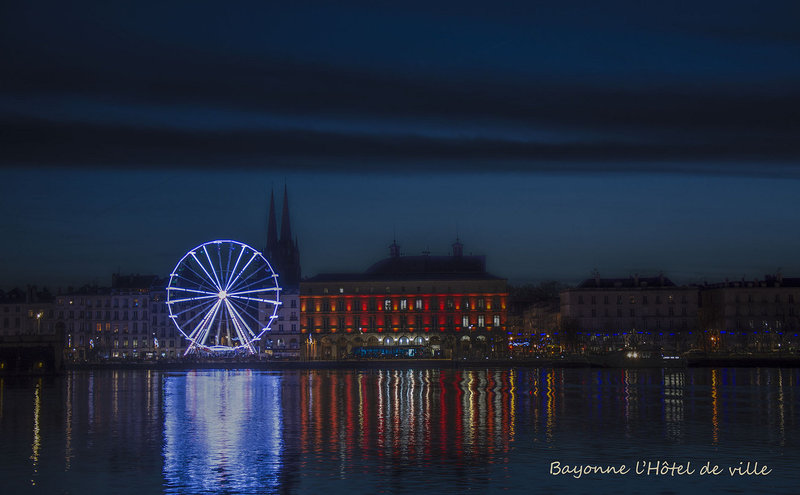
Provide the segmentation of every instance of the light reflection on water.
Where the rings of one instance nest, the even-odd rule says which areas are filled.
[[[0,378],[0,476],[11,493],[316,493],[324,490],[330,493],[451,493],[470,488],[480,491],[595,493],[651,492],[654,486],[667,491],[794,493],[800,478],[793,470],[800,460],[799,369],[593,370],[589,369],[421,370],[214,371],[167,372],[143,371],[75,372],[59,378]],[[587,477],[579,480],[548,475],[550,461],[572,464],[632,464],[640,459],[735,465],[740,461],[767,463],[774,470],[768,478],[709,478]]]

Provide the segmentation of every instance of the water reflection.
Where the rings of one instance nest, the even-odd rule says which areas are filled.
[[[57,379],[0,379],[0,473],[10,493],[25,492],[203,493],[432,492],[502,489],[527,491],[533,475],[548,492],[573,489],[545,475],[548,463],[556,459],[573,462],[711,458],[738,462],[743,456],[775,464],[775,493],[790,493],[800,480],[791,467],[800,462],[799,369],[752,369],[652,370],[489,369],[429,370],[332,370],[275,372],[221,371],[167,373],[152,371],[77,372]],[[718,480],[704,491],[744,489]],[[614,493],[619,485],[592,485],[592,491]]]
[[[194,372],[166,377],[164,381],[164,480],[166,493],[186,493],[201,490],[213,492],[240,493],[276,486],[281,467],[280,458],[282,444],[281,377],[269,375],[259,376],[258,387],[254,383],[252,372],[218,372]]]
[[[38,476],[39,456],[39,452],[41,444],[40,427],[41,399],[42,379],[38,379],[35,385],[34,392],[33,417],[33,440],[31,448],[32,452],[30,458],[32,462],[32,473],[31,485],[36,485],[36,480]]]

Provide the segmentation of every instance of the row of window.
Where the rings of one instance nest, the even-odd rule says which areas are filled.
[[[120,311],[113,311],[113,320],[121,320],[125,321],[129,320],[137,320],[139,319],[137,310],[131,312],[125,311],[122,312],[122,318],[120,318]],[[77,319],[92,319],[92,311],[77,311],[79,312],[69,311],[66,314],[68,319],[75,319],[77,313]],[[112,320],[112,311],[105,311],[105,318],[103,318],[103,311],[96,311],[94,319],[99,320],[101,319]],[[65,314],[63,311],[58,311],[58,317],[63,319]],[[142,312],[142,319],[147,319],[147,312],[146,310]]]
[[[443,302],[444,309],[449,310],[461,309],[468,310],[481,310],[501,307],[499,298],[493,298],[491,301],[491,306],[487,306],[487,302],[485,298],[477,298],[473,304],[469,298],[462,298],[460,306],[456,306],[454,298],[446,298]],[[317,311],[330,312],[332,307],[341,311],[347,307],[344,299],[338,299],[336,305],[332,305],[330,299],[323,299],[320,303],[315,305],[312,301],[313,309]],[[366,301],[366,311],[377,311],[378,305],[377,299],[371,298]],[[390,297],[383,300],[383,311],[391,311],[394,307],[394,301]],[[399,300],[397,307],[400,310],[408,310],[410,307],[410,299],[404,298]],[[424,302],[422,298],[417,298],[413,300],[413,309],[419,311],[424,309]],[[356,301],[351,304],[351,310],[357,312],[364,307],[361,301]],[[441,301],[434,299],[434,307],[439,306]]]
[[[337,328],[344,328],[346,325],[345,319],[340,317],[336,320],[327,317],[322,319],[322,329],[330,329],[333,321],[338,321]],[[400,329],[415,328],[419,329],[424,327],[422,316],[417,316],[413,327],[409,327],[406,319],[401,318],[398,326]],[[461,327],[466,328],[471,328],[475,326],[471,324],[469,315],[462,315]],[[486,319],[485,315],[477,315],[477,328],[486,328]],[[500,315],[493,315],[492,322],[494,327],[498,327],[502,324]],[[446,326],[450,328],[455,328],[455,322],[454,317],[450,316],[446,318]],[[372,329],[376,328],[376,317],[372,315],[369,319],[368,328]],[[384,319],[384,327],[392,327],[392,317],[387,315]],[[440,324],[438,317],[434,315],[432,319],[431,327],[438,327]]]
[[[340,287],[337,289],[322,288],[322,294],[331,294],[335,293],[342,294],[346,293],[344,287]],[[446,291],[438,290],[436,286],[432,286],[429,292],[433,293],[440,292],[449,293],[453,292],[452,287],[446,287]],[[478,287],[463,291],[467,292],[487,292],[486,287]],[[310,294],[314,294],[314,288],[308,287],[304,289],[303,293]],[[385,286],[385,293],[397,292],[392,290],[391,286]],[[355,287],[351,292],[358,294],[362,292],[360,287]],[[416,293],[424,293],[422,286],[416,286]],[[368,293],[375,293],[375,287],[368,287]],[[399,292],[402,293],[407,293],[405,286],[401,286]],[[492,293],[492,290],[487,291]]]
[[[625,303],[626,296],[621,295],[617,295],[616,300],[616,304],[620,305]],[[672,295],[667,295],[665,299],[667,304],[675,304],[676,298]],[[637,304],[638,300],[636,296],[628,296],[627,299],[629,304]],[[645,305],[649,304],[648,295],[641,295],[641,304]],[[610,296],[604,294],[603,299],[603,304],[607,305],[610,304]],[[654,304],[662,304],[662,299],[660,295],[656,295],[654,298]],[[594,305],[597,304],[597,297],[593,295],[590,298],[590,304]],[[681,304],[688,304],[688,300],[686,295],[681,295]],[[584,299],[583,295],[578,295],[578,304],[584,304]]]
[[[85,305],[90,308],[93,307],[93,302],[96,307],[116,308],[120,307],[124,308],[133,307],[147,307],[147,298],[140,299],[136,298],[131,300],[126,298],[120,299],[122,300],[116,298],[104,300],[105,304],[103,305],[103,300],[97,300],[80,298],[72,299],[58,299],[58,305],[62,306],[66,304],[71,305],[75,304],[77,300],[78,305]]]
[[[655,308],[655,315],[648,315],[643,311],[639,316],[643,317],[652,316],[658,317],[662,316],[660,308]],[[668,307],[667,316],[674,316],[675,314],[674,307]],[[621,308],[617,308],[616,313],[616,317],[623,317],[623,311]],[[631,308],[629,311],[629,317],[637,317],[635,309]],[[604,317],[610,317],[609,309],[605,307],[603,314]],[[591,309],[591,317],[597,317],[598,313],[596,309]],[[687,316],[687,310],[684,306],[681,310],[681,316]],[[578,318],[584,318],[584,311],[578,311]]]

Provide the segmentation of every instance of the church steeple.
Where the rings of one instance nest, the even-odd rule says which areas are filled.
[[[276,221],[274,199],[274,191],[271,191],[269,212],[268,219],[267,246],[264,252],[268,252],[272,250],[276,247],[278,242]]]
[[[264,253],[271,265],[280,277],[279,282],[282,288],[293,290],[298,288],[301,274],[299,250],[297,238],[292,237],[288,199],[288,187],[285,186],[282,210],[282,216],[280,228],[280,238],[277,233],[278,229],[276,219],[274,192],[271,192],[268,224],[267,245]]]
[[[280,241],[283,243],[292,243],[292,238],[289,213],[288,192],[287,186],[285,184],[284,192],[284,196],[282,213]]]

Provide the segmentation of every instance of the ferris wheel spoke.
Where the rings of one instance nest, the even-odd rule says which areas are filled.
[[[251,352],[255,352],[251,341],[256,337],[236,310],[230,302],[226,299],[225,301],[229,312],[233,315],[232,321],[237,334],[239,337],[240,345],[246,345]],[[250,335],[249,339],[245,333],[245,329]]]
[[[179,311],[175,311],[170,313],[170,318],[176,318],[179,316],[191,311],[200,309],[203,310],[211,308],[215,301],[211,300],[207,300],[193,305],[180,305],[181,308],[185,308]]]
[[[233,269],[229,271],[227,280],[225,285],[226,291],[230,288],[230,283],[233,278],[233,275],[236,271],[243,255],[246,249],[242,246],[241,250],[234,265]]]
[[[270,271],[270,275],[258,280],[254,281],[250,281],[248,280],[258,273],[263,273],[259,271],[252,271],[248,276],[241,280],[236,285],[231,288],[233,292],[236,292],[240,289],[260,285],[265,282],[271,279],[275,280],[278,276]]]
[[[214,280],[216,281],[218,287],[222,288],[222,285],[214,267],[214,263],[211,261],[210,256],[208,253],[206,246],[204,244],[203,249],[203,250],[209,263],[209,267],[210,267],[214,276]]]
[[[239,289],[244,288],[250,286],[256,286],[260,285],[265,282],[277,278],[277,274],[272,273],[271,274],[259,280],[255,281],[245,284],[245,283],[249,277],[239,282],[235,287],[231,287],[231,292],[240,292]],[[264,290],[281,290],[277,287],[274,287]],[[251,276],[256,273],[254,272],[249,275]]]
[[[231,320],[233,324],[240,341],[243,344],[249,340],[243,330],[247,327],[240,315],[228,300],[225,300],[225,304],[228,312],[232,317]]]
[[[209,295],[197,296],[189,298],[172,300],[173,301],[167,301],[168,306],[169,305],[173,305],[177,303],[199,300],[216,298],[220,297],[216,294],[212,294],[214,295]]]
[[[241,274],[245,272],[247,268],[258,255],[258,253],[254,252],[250,259],[248,261],[245,265],[227,285],[225,290],[227,291],[231,287],[235,284],[237,279],[241,276]]]
[[[201,287],[211,287],[211,290],[218,291],[208,279],[199,273],[190,265],[186,263],[185,268],[194,274],[198,278],[194,279],[191,279],[178,274],[178,276],[186,281]]]
[[[213,283],[214,279],[208,272],[201,262],[199,260],[194,252],[192,252],[191,255],[195,260],[208,278],[208,281]],[[216,287],[217,291],[221,290],[221,287],[217,286]]]
[[[198,335],[203,333],[204,328],[207,328],[209,321],[213,320],[221,304],[221,300],[218,299],[211,309],[206,313],[202,319],[198,324],[187,337],[190,341],[203,343],[203,339],[198,339]]]
[[[179,291],[186,292],[195,293],[213,296],[218,296],[218,293],[198,290],[185,288],[183,287],[167,287],[166,291]]]
[[[198,332],[198,338],[197,342],[204,346],[208,346],[207,342],[209,333],[211,329],[213,321],[222,304],[219,304],[213,313],[209,313],[210,318],[205,319],[205,324],[201,328],[200,332]]]
[[[245,291],[230,292],[229,291],[228,296],[238,296],[244,294],[260,293],[274,291],[278,291],[281,289],[277,287],[268,287],[270,288],[257,289]]]
[[[236,306],[241,303],[233,301],[228,300],[229,304],[234,310],[238,310],[237,313],[241,320],[246,323],[244,316],[248,317],[253,323],[255,328],[259,329],[263,326],[257,317],[252,314],[246,307]],[[255,333],[253,333],[253,337],[256,337]],[[256,308],[252,309],[257,312]]]
[[[281,301],[275,300],[266,299],[240,296],[236,295],[238,296],[228,296],[231,298],[239,300],[244,300],[260,302],[277,305],[281,305]]]
[[[225,272],[222,272],[222,276],[223,282],[221,285],[227,287],[227,282],[230,276],[230,266],[232,258],[233,250],[228,248],[227,253],[228,254],[226,267]],[[220,267],[222,267],[221,254],[219,249],[217,254],[220,254]]]

